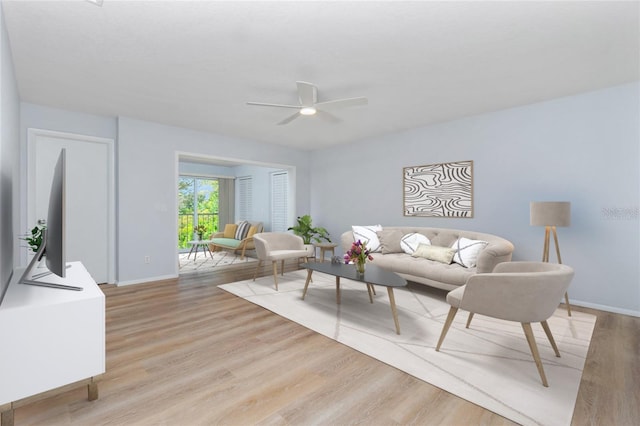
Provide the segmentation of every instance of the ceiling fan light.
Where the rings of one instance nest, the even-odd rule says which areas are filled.
[[[302,109],[301,107],[300,114],[303,115],[308,116],[316,114],[317,110],[313,107],[303,107]]]

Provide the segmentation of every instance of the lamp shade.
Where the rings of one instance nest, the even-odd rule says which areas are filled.
[[[570,226],[570,202],[543,202],[530,202],[530,226],[556,226],[565,227]]]

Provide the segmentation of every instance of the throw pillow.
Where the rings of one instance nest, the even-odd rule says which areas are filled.
[[[413,254],[420,244],[424,244],[429,245],[431,244],[430,240],[425,235],[417,233],[411,233],[403,236],[400,243],[402,249],[405,253],[409,254]]]
[[[226,238],[234,239],[237,227],[237,225],[235,224],[226,224],[224,229],[224,233],[223,237]]]
[[[242,221],[238,223],[237,229],[235,233],[235,237],[233,237],[237,240],[243,240],[246,236],[248,232],[250,227],[250,223],[247,221]]]
[[[377,252],[381,251],[380,242],[376,233],[378,231],[382,230],[382,225],[373,225],[371,226],[352,226],[354,241],[358,241],[359,240],[364,243],[366,242],[366,247],[372,252]]]
[[[412,255],[414,257],[420,257],[436,261],[447,264],[451,264],[455,253],[457,252],[452,248],[436,246],[433,246],[429,244],[420,244],[416,250]]]
[[[471,268],[476,266],[478,256],[481,250],[483,250],[488,244],[488,242],[480,240],[473,240],[461,237],[451,246],[456,252],[453,258],[453,262],[457,263],[467,268]]]
[[[402,251],[400,244],[401,239],[403,235],[403,231],[392,229],[384,229],[376,233],[380,242],[382,254],[401,253]]]
[[[257,233],[258,228],[257,225],[251,225],[248,231],[246,238],[253,237],[253,235]]]

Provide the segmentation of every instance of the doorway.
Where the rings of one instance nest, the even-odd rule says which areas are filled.
[[[61,149],[65,147],[67,154],[67,185],[65,210],[66,218],[65,240],[66,256],[69,261],[81,261],[97,283],[115,283],[115,240],[114,143],[112,139],[54,131],[29,128],[27,138],[27,203],[26,228],[30,229],[40,219],[45,218],[48,205],[48,197],[54,165]],[[24,257],[31,256],[25,250]]]

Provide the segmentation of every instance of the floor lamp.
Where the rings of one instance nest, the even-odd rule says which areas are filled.
[[[570,226],[570,202],[530,202],[530,226],[545,226],[545,235],[542,262],[549,262],[550,238],[552,232],[553,235],[558,263],[562,264],[556,229],[557,226],[566,227]],[[568,292],[565,292],[565,299],[569,316],[571,316],[571,310],[568,296]]]

